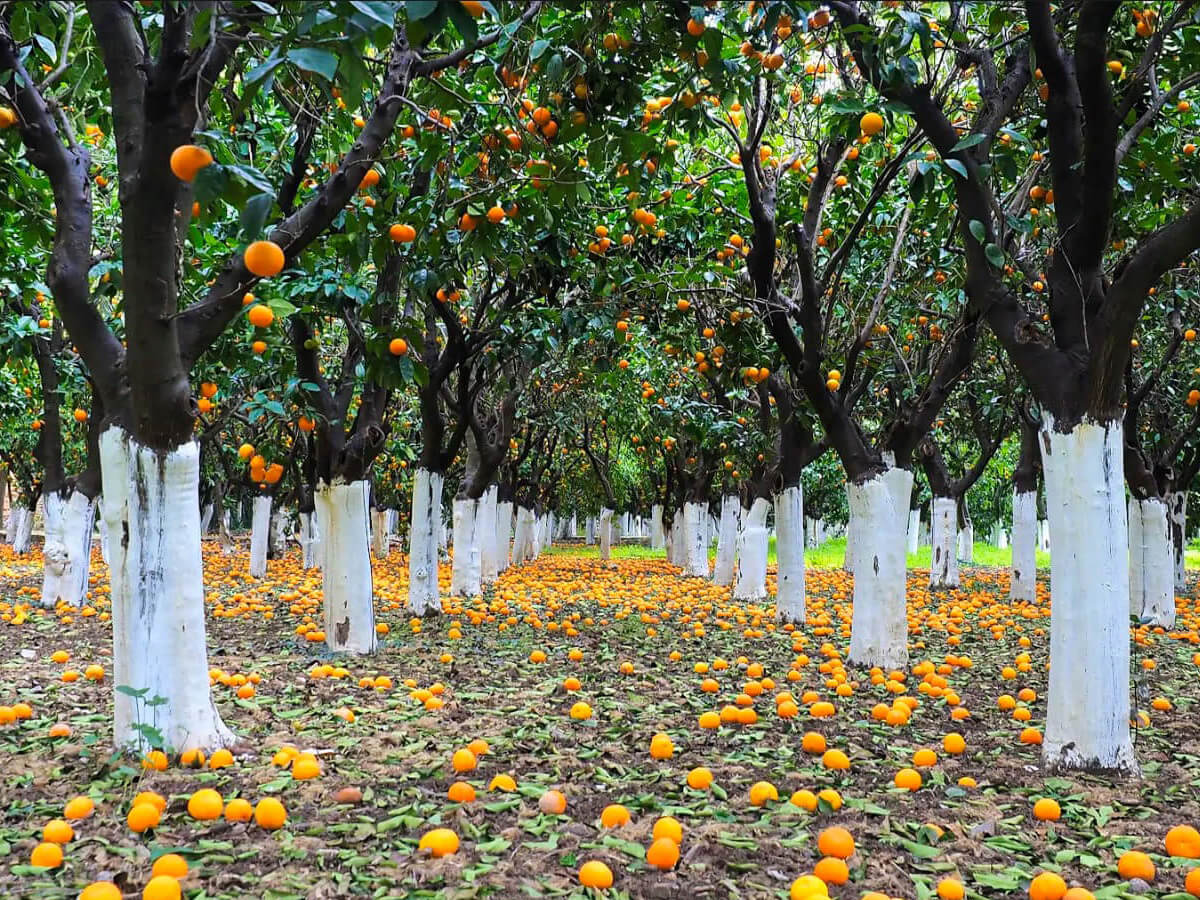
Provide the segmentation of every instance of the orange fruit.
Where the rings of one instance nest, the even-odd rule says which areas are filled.
[[[392,356],[403,356],[407,354],[408,350],[408,342],[402,338],[394,338],[389,343],[389,351]]]
[[[452,767],[455,772],[464,772],[473,771],[477,766],[477,759],[475,754],[469,749],[463,748],[456,751],[452,758]]]
[[[94,882],[85,887],[79,895],[78,900],[122,900],[123,896],[122,892],[113,882]]]
[[[1185,890],[1189,893],[1196,897],[1200,897],[1200,867],[1196,867],[1189,871],[1185,881]]]
[[[667,837],[663,837],[654,840],[648,849],[646,855],[646,861],[650,865],[663,871],[673,869],[680,857],[680,847],[675,841]]]
[[[1033,878],[1030,884],[1029,891],[1030,900],[1062,900],[1067,891],[1067,884],[1058,874],[1050,872],[1043,872]]]
[[[841,859],[833,857],[824,857],[814,867],[813,874],[827,884],[839,885],[844,884],[849,880],[849,870],[847,864]]]
[[[563,793],[554,789],[545,791],[539,800],[539,809],[544,813],[550,815],[560,815],[565,812],[567,804],[567,799]]]
[[[274,322],[274,314],[272,310],[264,304],[255,304],[248,309],[247,317],[251,324],[260,328],[267,328]]]
[[[251,243],[245,250],[243,256],[243,262],[247,270],[257,277],[269,277],[279,274],[282,270],[286,261],[284,253],[280,246],[269,240],[261,240]]]
[[[142,833],[149,829],[156,827],[160,823],[161,813],[156,807],[146,803],[141,803],[133,806],[127,815],[127,826],[136,833]]]
[[[1130,850],[1119,856],[1117,869],[1120,876],[1125,879],[1139,878],[1147,882],[1153,882],[1156,872],[1154,864],[1148,855],[1140,851]]]
[[[964,753],[966,745],[964,737],[958,733],[948,733],[943,740],[943,748],[946,753],[953,755]]]
[[[894,783],[896,787],[914,791],[920,788],[922,784],[922,778],[919,772],[910,768],[904,768],[898,771],[894,779]]]
[[[936,754],[933,750],[926,748],[921,748],[916,751],[913,756],[913,765],[920,768],[931,767],[937,763],[937,758]]]
[[[862,133],[869,136],[873,136],[879,134],[883,129],[885,124],[881,115],[875,112],[869,112],[860,117],[860,129]]]
[[[1164,841],[1166,853],[1171,856],[1192,859],[1200,859],[1200,831],[1189,825],[1177,825],[1169,830]]]
[[[580,867],[578,874],[579,881],[581,885],[598,889],[607,889],[613,885],[613,874],[610,868],[602,862],[593,860],[585,863]]]
[[[713,781],[713,773],[706,767],[696,767],[689,771],[687,778],[687,783],[689,787],[698,790],[707,790],[711,785]]]
[[[150,879],[143,891],[143,900],[179,900],[182,895],[181,887],[177,879],[168,875],[157,875]]]
[[[681,843],[683,834],[683,830],[681,825],[675,817],[667,816],[663,816],[656,821],[652,831],[653,838],[658,839],[664,837],[669,838],[677,843]]]
[[[50,821],[44,826],[42,837],[43,841],[52,843],[63,844],[69,843],[74,838],[74,831],[71,825],[62,819],[55,819]]]
[[[823,735],[817,732],[806,732],[802,739],[802,748],[805,752],[815,754],[824,753],[826,749],[826,741]]]
[[[30,865],[48,868],[57,868],[62,864],[63,858],[62,848],[58,843],[48,842],[41,842],[33,849],[30,859]]]
[[[316,758],[311,754],[299,754],[292,763],[291,775],[294,780],[307,780],[321,776],[321,770],[320,765]]]
[[[226,805],[224,815],[225,820],[232,823],[237,822],[245,823],[250,821],[254,814],[254,810],[249,802],[243,798],[235,798]]]
[[[144,791],[135,796],[130,806],[135,806],[141,804],[148,804],[155,807],[160,813],[165,812],[167,803],[164,797],[157,793],[148,791]]]
[[[629,823],[631,818],[630,814],[628,809],[622,805],[618,804],[610,804],[603,809],[601,815],[601,825],[606,828],[612,828],[621,826]]]
[[[475,790],[468,782],[462,781],[458,781],[450,786],[448,793],[448,798],[451,802],[460,803],[468,803],[473,802],[476,798]]]
[[[398,223],[392,225],[389,229],[389,236],[395,243],[409,243],[415,240],[416,234],[415,228],[408,224]]]
[[[835,749],[830,749],[823,754],[822,761],[825,768],[836,771],[848,771],[850,768],[850,761],[847,755],[843,751]]]
[[[459,837],[454,831],[448,828],[435,828],[423,835],[419,842],[418,851],[428,851],[431,856],[438,858],[453,854],[459,849]]]
[[[213,163],[213,156],[207,149],[194,145],[186,144],[178,147],[172,152],[170,159],[170,167],[173,174],[182,181],[191,182],[201,169]]]
[[[220,818],[224,809],[224,800],[216,790],[206,788],[195,791],[189,799],[187,806],[188,813],[194,818],[201,821],[210,821]]]
[[[1035,818],[1041,821],[1058,821],[1061,817],[1061,811],[1060,804],[1056,801],[1050,798],[1041,798],[1033,805],[1033,814]]]
[[[828,887],[825,881],[815,875],[804,875],[797,878],[789,888],[789,900],[811,900],[815,897],[828,897]]]
[[[188,865],[186,859],[178,854],[168,853],[155,860],[152,869],[152,875],[157,876],[168,876],[176,879],[186,877],[188,870]]]
[[[962,883],[954,878],[947,877],[940,880],[937,886],[937,893],[940,900],[963,900],[965,893],[965,889]]]
[[[764,781],[760,781],[751,786],[749,793],[749,798],[751,805],[758,807],[764,806],[767,802],[777,802],[779,798],[777,788],[769,782]]]
[[[256,824],[267,830],[275,830],[282,827],[286,823],[287,817],[285,808],[281,802],[274,798],[264,798],[257,803],[254,810],[254,817]]]
[[[843,860],[849,858],[855,852],[855,842],[850,832],[839,825],[824,829],[818,836],[818,851],[825,856],[838,858]]]

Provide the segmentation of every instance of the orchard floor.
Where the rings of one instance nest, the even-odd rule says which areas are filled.
[[[214,543],[205,550],[213,694],[225,720],[243,739],[233,766],[215,771],[185,769],[174,756],[163,772],[111,755],[111,641],[103,566],[96,564],[90,616],[60,617],[15,605],[37,600],[40,560],[0,555],[0,704],[30,703],[33,717],[0,728],[0,898],[71,898],[90,880],[113,879],[130,898],[140,898],[154,858],[168,851],[184,855],[190,863],[183,896],[196,900],[368,897],[585,897],[575,875],[583,861],[602,860],[616,876],[610,898],[785,898],[795,877],[814,871],[820,830],[844,825],[856,839],[847,884],[830,887],[832,897],[858,899],[868,890],[911,900],[933,897],[940,878],[961,878],[968,898],[1025,896],[1031,876],[1050,869],[1104,897],[1134,895],[1117,874],[1116,858],[1128,848],[1149,852],[1158,874],[1142,896],[1181,899],[1190,860],[1166,856],[1164,834],[1177,823],[1200,827],[1200,665],[1195,664],[1200,605],[1192,595],[1180,599],[1180,633],[1137,632],[1133,663],[1146,719],[1135,735],[1142,780],[1044,776],[1038,747],[1018,741],[1024,727],[1043,727],[1049,621],[1047,600],[1021,609],[1008,605],[1006,572],[969,568],[961,592],[929,595],[925,571],[910,571],[911,667],[901,682],[846,667],[847,697],[835,692],[849,627],[849,579],[836,569],[809,571],[809,624],[791,633],[772,627],[771,606],[735,606],[724,589],[680,577],[660,559],[624,558],[609,564],[561,552],[508,572],[481,603],[447,602],[448,615],[416,627],[404,616],[405,565],[398,552],[376,563],[379,621],[390,627],[375,657],[333,660],[296,630],[320,618],[320,578],[300,571],[296,555],[273,562],[261,583],[245,577],[246,555],[222,556]],[[216,788],[225,799],[278,797],[289,813],[283,830],[189,818],[187,797],[200,787]],[[41,828],[79,793],[95,799],[95,814],[76,824],[61,869],[45,871],[27,865]],[[672,815],[683,824],[682,859],[672,873],[649,869],[643,858],[657,817]],[[752,679],[763,689],[752,701],[758,722],[702,730],[697,717],[731,704]],[[139,836],[125,825],[131,799],[147,789],[169,801],[160,826]],[[285,744],[316,751],[323,773],[298,782],[271,758]],[[458,853],[436,860],[416,851],[419,838],[432,827],[451,827],[462,838]],[[920,747],[937,751],[917,791],[897,790],[892,779]],[[849,757],[849,771],[832,771],[800,745],[809,730]],[[873,720],[872,709],[904,695],[919,701],[906,725]],[[453,752],[482,737],[490,746],[475,770],[457,775],[450,769]],[[834,789],[838,797],[809,813],[788,800],[794,791]],[[633,822],[608,831],[598,826],[602,808],[613,802],[628,807]],[[1034,691],[1025,723],[998,707],[998,697]],[[1060,822],[1037,822],[1030,811],[1041,796],[1061,802]],[[538,800],[551,787],[566,794],[565,815],[543,815]],[[748,794],[759,780],[774,784],[780,799],[756,808]],[[475,787],[475,802],[451,803],[446,792],[459,777]],[[686,787],[690,769],[711,768],[714,786],[706,792]],[[651,758],[651,738],[661,731],[675,744],[671,759]],[[107,670],[103,681],[61,678],[95,663]],[[794,694],[800,716],[778,716],[775,695]],[[967,750],[957,757],[942,750],[947,732],[963,734]],[[810,691],[837,707],[831,717],[813,718]],[[592,718],[576,722],[567,713],[578,700],[591,704]],[[338,804],[336,790],[360,787],[361,803]],[[501,773],[515,779],[515,793],[487,789]],[[253,697],[238,698],[237,681],[257,677]],[[359,686],[377,675],[391,678],[391,689]],[[413,699],[414,690],[432,691],[441,708]],[[952,721],[951,692],[970,715]],[[47,736],[58,722],[71,726],[69,738]],[[50,660],[56,649],[71,654],[65,665]]]

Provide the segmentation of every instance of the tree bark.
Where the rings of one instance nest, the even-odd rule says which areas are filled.
[[[331,651],[355,654],[371,654],[376,648],[373,585],[369,539],[369,482],[361,480],[348,483],[338,480],[330,484],[319,482],[314,495],[322,530],[324,557],[322,568],[326,643]]]
[[[904,469],[890,468],[861,482],[848,482],[852,519],[863,545],[856,551],[852,624],[849,660],[857,665],[890,669],[905,668],[908,660],[907,638],[905,532],[913,479],[912,473]]]
[[[775,516],[777,535],[777,576],[776,617],[778,621],[803,624],[806,618],[805,573],[803,498],[801,485],[796,484],[781,491],[775,498]]]

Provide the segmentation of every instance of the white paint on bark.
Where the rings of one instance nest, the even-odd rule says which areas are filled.
[[[325,555],[323,568],[324,624],[327,644],[331,651],[358,654],[373,653],[376,647],[372,573],[369,540],[369,482],[361,480],[348,483],[336,478],[332,484],[319,482],[313,495],[322,526]]]
[[[849,658],[856,664],[893,669],[906,667],[908,658],[907,641],[905,532],[913,479],[912,473],[903,469],[892,468],[861,483],[848,483],[851,517],[863,545],[855,561],[852,626]]]
[[[684,505],[684,528],[686,552],[683,576],[709,578],[709,572],[707,530],[707,511],[705,503],[689,502]]]
[[[1037,541],[1036,491],[1019,491],[1014,487],[1012,506],[1013,525],[1012,532],[1012,553],[1010,583],[1010,598],[1015,601],[1032,602],[1036,599],[1036,563]]]
[[[609,508],[605,507],[601,509],[599,520],[599,558],[606,561],[610,559],[613,533],[612,528],[612,523],[614,511]]]
[[[932,536],[930,582],[930,587],[934,589],[958,588],[959,580],[956,546],[957,517],[955,500],[950,497],[935,496],[932,501]]]
[[[377,559],[383,559],[387,557],[390,551],[387,527],[387,510],[375,508],[370,510],[370,547],[371,551]]]
[[[745,513],[739,534],[737,554],[738,558],[738,568],[733,595],[735,600],[760,600],[766,598],[766,578],[768,539],[766,524],[770,503],[762,497],[755,499],[749,511]]]
[[[1128,503],[1129,578],[1130,614],[1157,626],[1173,628],[1175,620],[1175,603],[1173,557],[1168,520],[1167,503],[1163,498],[1153,497],[1142,500],[1130,497]]]
[[[472,598],[482,593],[482,536],[479,529],[478,507],[481,501],[457,497],[453,501],[454,550],[452,564],[451,591],[453,595],[465,598]]]
[[[417,469],[414,481],[410,532],[409,571],[409,612],[418,616],[441,613],[438,574],[439,546],[439,532],[441,528],[442,491],[444,476],[421,467]]]
[[[51,502],[48,497],[45,506],[44,575],[42,601],[43,607],[52,608],[60,602],[76,608],[83,605],[88,586],[96,504],[79,491],[74,491],[65,502],[58,496],[57,524],[53,537],[51,533]]]
[[[318,566],[317,553],[319,546],[317,518],[316,514],[312,512],[301,512],[300,517],[300,540],[303,569],[311,569]]]
[[[147,749],[150,740],[140,724],[156,729],[165,747],[177,750],[195,747],[210,749],[234,743],[234,734],[224,725],[211,699],[206,643],[203,576],[199,522],[199,448],[191,442],[167,452],[143,447],[115,425],[99,436],[105,517],[112,537],[111,583],[114,685],[145,691],[144,700],[114,692],[114,741],[117,747]]]
[[[497,553],[497,566],[498,572],[506,571],[510,565],[511,542],[513,523],[513,503],[509,500],[496,503],[496,531]]]
[[[23,555],[30,551],[33,527],[33,512],[28,507],[14,504],[12,511],[12,526],[11,531],[14,554]]]
[[[907,536],[907,545],[906,549],[908,554],[912,555],[917,553],[919,548],[919,539],[921,528],[921,513],[919,508],[909,510],[909,518]]]
[[[479,501],[476,514],[477,518],[477,528],[480,545],[480,575],[481,587],[495,583],[499,570],[499,564],[497,506],[498,486],[491,485]]]
[[[1137,765],[1130,737],[1130,663],[1128,543],[1124,490],[1122,425],[1119,421],[1102,424],[1087,420],[1063,432],[1056,429],[1053,417],[1044,411],[1041,426],[1042,456],[1050,527],[1054,543],[1051,559],[1051,590],[1052,602],[1049,685],[1043,759],[1048,768],[1136,771]]]
[[[1176,593],[1183,594],[1187,589],[1185,565],[1187,507],[1188,491],[1169,492],[1166,498],[1168,519],[1171,537],[1174,588]]]
[[[271,516],[272,498],[268,495],[260,495],[253,498],[252,526],[249,561],[249,573],[251,577],[262,578],[266,576]]]
[[[532,558],[532,546],[535,536],[535,530],[536,524],[533,510],[523,506],[518,505],[516,515],[516,526],[512,550],[512,565],[520,565]]]
[[[974,563],[974,532],[972,522],[968,520],[962,528],[958,530],[957,547],[957,554],[959,559],[963,562],[970,563]]]
[[[718,526],[718,548],[712,578],[716,585],[727,586],[733,583],[736,562],[738,523],[740,504],[736,494],[731,493],[722,495],[721,506],[721,514]],[[661,529],[661,507],[655,507],[659,514],[658,524]]]
[[[779,621],[803,624],[806,618],[803,496],[802,489],[798,484],[787,488],[775,496],[775,508],[777,569],[776,617]]]

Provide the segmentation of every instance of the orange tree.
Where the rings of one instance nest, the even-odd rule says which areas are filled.
[[[21,6],[0,24],[0,76],[29,160],[50,181],[56,214],[53,257],[46,276],[56,306],[101,395],[110,427],[100,436],[106,517],[133,537],[112,565],[116,682],[128,690],[163,699],[154,707],[159,733],[170,746],[208,746],[231,740],[208,698],[199,549],[198,468],[192,437],[196,407],[187,376],[193,365],[242,311],[242,297],[258,278],[280,273],[334,223],[391,137],[412,87],[502,41],[509,46],[520,28],[495,27],[483,34],[471,13],[488,9],[455,3],[415,3],[397,27],[393,6],[376,3],[337,4],[336,13],[301,3],[280,3],[272,16],[255,4],[232,7],[173,1],[144,23],[126,3],[72,3],[49,10]],[[194,202],[210,194],[232,201],[216,209],[241,217],[251,237],[279,200],[254,164],[255,141],[239,139],[238,120],[245,109],[269,113],[263,89],[283,71],[329,86],[336,79],[347,104],[370,109],[362,117],[329,117],[325,123],[346,150],[323,179],[270,232],[270,240],[179,265]],[[115,182],[121,213],[121,285],[126,346],[108,325],[88,292],[94,218],[87,137],[112,129],[116,150]],[[85,83],[69,85],[81,100],[66,110],[64,81],[32,78],[25,61],[35,47],[55,46],[61,64],[87,74]],[[139,696],[117,695],[115,739],[119,746],[144,741],[136,725]],[[79,108],[113,110],[87,133]],[[144,598],[136,586],[161,579],[166,589]],[[193,144],[209,116],[221,127],[203,136],[204,149]],[[145,603],[170,605],[159,615],[133,615]],[[518,21],[530,23],[542,7],[532,2]],[[361,61],[378,57],[376,73]]]

